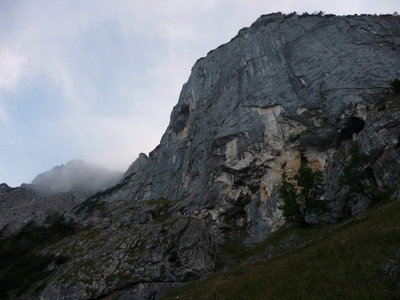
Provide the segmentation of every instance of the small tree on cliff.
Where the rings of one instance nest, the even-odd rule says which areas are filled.
[[[283,179],[280,189],[280,195],[283,201],[283,205],[279,207],[283,212],[284,217],[289,221],[297,223],[303,226],[307,225],[306,218],[307,214],[320,214],[327,210],[327,201],[321,200],[321,197],[324,192],[323,185],[324,183],[322,173],[319,171],[314,171],[306,165],[306,164],[303,160],[297,174],[292,178],[288,178],[284,172]]]
[[[396,95],[400,95],[400,80],[397,78],[393,80],[390,85],[391,85],[393,92]]]

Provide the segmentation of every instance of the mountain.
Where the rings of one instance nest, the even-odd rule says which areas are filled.
[[[62,214],[67,212],[93,194],[100,191],[108,188],[118,183],[123,174],[118,172],[111,171],[94,166],[78,160],[73,160],[65,165],[57,166],[47,172],[40,174],[33,180],[31,184],[23,184],[19,187],[15,188],[11,188],[4,184],[0,184],[0,229],[5,233],[11,233],[32,221],[43,222],[48,215],[56,213]]]
[[[120,172],[106,170],[93,165],[88,164],[83,161],[77,160],[73,160],[65,165],[57,166],[51,170],[39,175],[32,181],[32,185],[34,188],[43,192],[52,193],[77,192],[88,194],[92,194],[110,187],[118,183],[122,176]]]
[[[228,248],[252,247],[285,226],[279,190],[283,174],[294,177],[303,161],[315,171],[321,171],[325,180],[323,200],[328,202],[329,210],[321,215],[310,214],[306,216],[309,223],[335,224],[359,214],[383,201],[399,201],[400,141],[400,96],[394,94],[389,84],[400,77],[400,16],[379,16],[287,15],[276,13],[262,16],[248,28],[244,28],[228,43],[220,46],[196,62],[187,83],[183,87],[177,104],[173,109],[168,127],[159,144],[149,155],[141,154],[131,165],[118,184],[91,196],[67,214],[81,228],[53,242],[34,241],[41,245],[40,257],[43,261],[41,278],[25,282],[25,288],[10,290],[25,296],[46,299],[157,299],[167,290],[186,282],[202,278],[212,272],[232,266],[236,260],[224,250]],[[50,229],[29,228],[43,233]]]

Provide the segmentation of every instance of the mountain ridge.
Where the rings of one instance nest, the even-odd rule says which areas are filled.
[[[118,183],[122,176],[122,172],[112,171],[98,167],[94,165],[88,164],[81,160],[72,160],[66,164],[57,166],[46,172],[37,175],[32,181],[31,185],[37,189],[46,192],[66,192],[73,191],[91,194],[112,186]]]
[[[19,187],[10,188],[6,183],[0,184],[0,228],[4,234],[10,234],[32,221],[42,223],[48,215],[57,213],[61,215],[68,212],[87,198],[97,192],[108,188],[118,183],[123,174],[119,172],[110,171],[91,165],[79,160],[72,160],[66,164],[57,166],[46,172],[40,174],[35,177],[31,184],[23,184]]]

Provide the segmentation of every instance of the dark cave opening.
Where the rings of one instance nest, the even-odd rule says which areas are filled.
[[[357,134],[363,130],[365,126],[365,121],[357,117],[353,116],[352,116],[346,120],[344,126],[340,131],[339,138],[339,143],[346,140],[350,140],[353,138],[353,134]]]

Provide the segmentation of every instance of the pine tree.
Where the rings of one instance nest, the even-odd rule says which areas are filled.
[[[314,171],[308,167],[305,161],[302,162],[297,174],[292,178],[287,177],[286,173],[283,174],[283,180],[280,189],[280,195],[283,201],[283,205],[279,208],[283,210],[284,217],[289,221],[297,223],[304,226],[307,225],[306,216],[310,214],[320,214],[327,210],[327,201],[321,200],[321,196],[323,195],[324,191],[323,187],[324,183],[322,173],[319,171]]]

